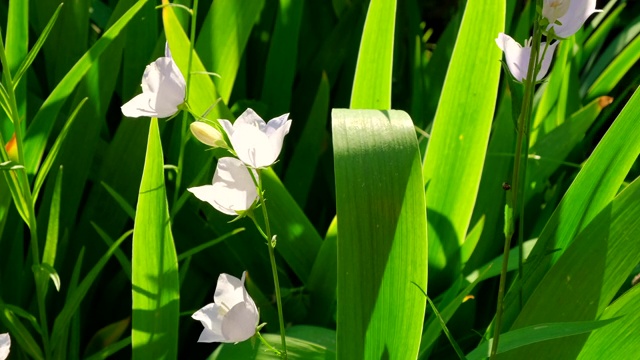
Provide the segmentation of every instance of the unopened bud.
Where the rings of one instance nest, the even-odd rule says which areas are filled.
[[[196,121],[190,124],[190,129],[195,138],[201,142],[207,145],[214,147],[219,147],[226,148],[228,147],[225,141],[223,136],[220,131],[205,122]]]

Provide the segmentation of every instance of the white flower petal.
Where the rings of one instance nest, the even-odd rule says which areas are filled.
[[[10,352],[11,341],[10,337],[8,333],[3,333],[5,334],[0,334],[0,360],[3,360],[7,358]]]
[[[233,136],[230,139],[234,149],[240,160],[253,168],[258,168],[270,166],[277,158],[279,154],[279,149],[276,153],[266,134],[256,127],[244,124],[235,124]]]
[[[213,185],[207,185],[187,189],[191,192],[199,199],[209,203],[220,212],[230,215],[237,215],[237,211],[244,211],[250,208],[257,198],[257,193],[253,179],[249,173],[247,168],[240,160],[229,157],[219,159],[213,179]]]
[[[229,309],[240,303],[244,302],[244,284],[245,276],[243,272],[242,280],[228,274],[223,273],[219,276],[214,297],[215,303],[222,304]]]
[[[547,17],[550,23],[547,29],[548,32],[553,27],[556,35],[561,38],[566,38],[574,34],[582,27],[585,22],[593,13],[601,11],[596,9],[596,0],[563,0],[563,2],[569,2],[568,8],[561,17],[556,19],[563,25],[554,24],[555,19]],[[551,4],[555,1],[545,1],[544,6],[548,6],[547,3]],[[543,8],[543,14],[545,14],[544,7]],[[559,0],[555,0],[557,3]],[[562,6],[566,7],[566,4]]]
[[[531,47],[527,46],[523,47],[509,36],[503,33],[499,33],[498,38],[495,39],[498,46],[505,54],[505,60],[511,73],[516,80],[522,82],[527,78],[529,64],[529,60],[531,55]],[[539,81],[545,77],[549,69],[555,49],[558,45],[558,41],[549,45],[542,61],[541,67],[535,81]],[[541,44],[538,57],[542,58],[544,49],[546,45],[543,41]]]
[[[151,117],[157,116],[155,110],[151,107],[152,100],[149,93],[143,93],[138,95],[133,98],[128,102],[121,106],[122,113],[126,116],[135,118],[144,116]]]
[[[555,43],[551,43],[547,49],[547,53],[545,55],[544,60],[543,58],[540,70],[537,76],[537,81],[539,81],[546,76],[553,58],[553,55],[557,46],[559,43],[557,40]],[[543,42],[541,45],[541,52],[542,52],[546,44]],[[539,60],[543,54],[541,53],[539,55]]]
[[[256,328],[259,318],[257,309],[248,304],[243,302],[236,305],[226,314],[223,320],[221,328],[223,335],[228,342],[238,342],[246,340],[253,336],[256,332]]]
[[[236,120],[233,126],[244,125],[248,125],[253,126],[258,128],[263,132],[266,127],[266,123],[255,111],[248,107]]]
[[[201,322],[204,328],[197,342],[223,342],[225,339],[222,333],[222,327],[223,317],[227,311],[221,308],[218,304],[210,303],[205,306],[192,315],[192,318]]]
[[[228,120],[222,119],[218,119],[219,123],[220,123],[227,134],[227,135],[229,138],[233,135],[233,131],[234,132],[232,123]]]
[[[180,105],[184,102],[186,85],[184,78],[175,63],[171,57],[161,57],[146,67],[143,76],[141,84],[143,93],[137,96],[122,107],[123,115],[133,117],[145,116],[162,118],[171,116],[177,112]]]
[[[291,122],[288,118],[289,114],[287,113],[272,119],[267,123],[266,130],[266,134],[270,136],[271,134],[279,129],[289,123],[286,131],[288,134],[288,127],[290,127],[290,122]]]

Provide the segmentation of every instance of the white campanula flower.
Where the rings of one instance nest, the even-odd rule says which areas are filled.
[[[214,303],[208,304],[193,314],[191,318],[201,321],[204,329],[197,342],[215,342],[234,343],[243,341],[249,339],[255,334],[259,319],[259,313],[254,301],[247,292],[244,286],[246,275],[246,270],[240,279],[224,273],[219,276],[214,296]]]
[[[522,82],[526,79],[528,73],[530,54],[531,56],[531,44],[526,42],[524,47],[523,47],[511,37],[503,33],[499,33],[498,38],[496,38],[496,42],[499,48],[505,53],[506,63],[512,75],[517,81]],[[553,56],[553,54],[559,42],[557,42],[550,44],[542,61],[539,73],[537,74],[536,81],[538,81],[545,77],[549,69]],[[542,58],[544,49],[546,44],[543,41],[540,46],[539,55],[538,59]]]
[[[165,50],[165,57],[161,57],[147,66],[143,74],[141,86],[143,92],[132,99],[121,107],[123,114],[128,117],[142,117],[140,116],[163,118],[169,117],[177,113],[180,105],[184,103],[185,97],[186,83],[184,78],[177,66],[173,60],[167,43]]]
[[[596,12],[603,11],[596,9],[596,0],[544,0],[542,14],[549,22],[547,29],[548,32],[553,28],[555,35],[560,38],[566,38],[576,33],[583,25],[589,16]],[[556,24],[557,20],[560,24]]]
[[[9,354],[10,350],[11,341],[10,337],[8,333],[3,333],[5,334],[0,334],[0,360],[3,360],[7,358]]]
[[[249,170],[242,161],[231,157],[227,157],[219,159],[213,178],[212,185],[206,185],[197,187],[189,188],[188,191],[192,192],[197,198],[210,204],[216,209],[221,212],[230,215],[238,215],[238,211],[245,211],[251,207],[258,197],[255,184]],[[254,176],[257,180],[257,175],[254,170],[250,170],[254,172]]]
[[[275,162],[281,152],[284,137],[289,131],[292,121],[287,119],[289,114],[282,115],[271,120],[267,123],[251,109],[248,109],[238,117],[234,124],[227,120],[219,120],[230,140],[231,144],[239,159],[243,161],[247,166],[254,168],[261,168],[270,166]]]

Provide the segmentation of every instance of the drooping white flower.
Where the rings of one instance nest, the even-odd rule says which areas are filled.
[[[241,279],[224,273],[219,276],[214,296],[214,303],[208,304],[193,314],[191,318],[201,321],[204,329],[197,342],[217,342],[234,343],[243,341],[249,339],[255,334],[259,319],[259,312],[253,300],[247,292],[244,286],[246,271],[244,271]]]
[[[3,333],[5,334],[0,334],[0,360],[3,360],[7,358],[9,354],[10,350],[11,341],[10,337],[8,333]]]
[[[566,38],[576,33],[582,27],[584,23],[593,13],[601,11],[596,9],[596,0],[544,0],[542,14],[549,22],[547,29],[548,32],[553,28],[555,35],[560,38]],[[555,23],[557,20],[561,25]]]
[[[255,168],[261,168],[270,166],[275,162],[281,152],[284,137],[289,131],[292,121],[287,119],[289,114],[282,115],[271,120],[267,123],[251,109],[248,109],[240,115],[233,125],[227,120],[218,120],[225,130],[238,157],[248,166]]]
[[[530,42],[525,42],[525,46],[523,47],[511,37],[503,33],[499,33],[498,38],[496,38],[496,42],[499,48],[505,53],[506,63],[511,73],[517,81],[523,82],[527,77],[531,52],[531,46]],[[543,59],[543,52],[546,44],[542,41],[539,52],[538,59],[542,59],[542,62],[539,73],[537,74],[536,81],[538,81],[545,77],[549,69],[555,49],[559,42],[550,44]]]
[[[197,187],[189,188],[188,191],[192,192],[197,198],[210,204],[216,209],[221,212],[230,215],[238,215],[238,211],[245,211],[251,207],[258,197],[255,184],[250,174],[248,169],[243,162],[235,158],[229,157],[219,159],[213,178],[212,185],[206,185]],[[254,175],[257,180],[257,175],[254,169]]]
[[[167,43],[165,50],[165,57],[161,57],[146,67],[142,79],[141,85],[143,92],[132,99],[121,107],[123,114],[128,117],[140,117],[142,116],[164,118],[174,115],[179,110],[178,108],[185,100],[186,81],[177,66],[173,60]]]

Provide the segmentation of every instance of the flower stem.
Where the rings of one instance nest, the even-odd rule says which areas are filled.
[[[518,119],[517,137],[512,178],[512,191],[507,197],[507,203],[505,213],[505,239],[502,266],[498,294],[493,340],[491,346],[490,359],[494,359],[497,353],[504,312],[504,298],[508,265],[508,258],[515,227],[514,210],[518,209],[519,220],[518,225],[518,236],[520,247],[520,257],[522,257],[522,242],[524,234],[523,218],[524,212],[524,182],[526,174],[526,159],[528,159],[529,135],[529,126],[531,119],[536,78],[540,67],[538,62],[542,33],[539,25],[540,21],[539,15],[536,14],[533,29],[533,38],[527,75],[524,85],[524,93],[521,113]],[[522,258],[520,258],[519,269],[520,278],[522,281]],[[522,294],[520,293],[520,304],[522,304]],[[538,6],[542,4],[537,0]]]
[[[187,139],[187,132],[188,112],[186,109],[183,113],[182,120],[180,126],[181,135],[180,136],[180,143],[177,168],[174,197],[173,205],[177,203],[179,196],[183,171],[184,155]],[[185,103],[188,103],[189,95],[189,91],[191,83],[191,72],[195,38],[195,33],[197,16],[198,0],[194,0],[193,5],[193,9],[190,10],[191,19],[190,30],[190,47],[188,57],[187,73],[185,95]]]
[[[282,356],[282,352],[274,347],[262,336],[260,332],[256,332],[257,335],[259,339],[267,348],[275,353],[279,356]]]
[[[267,244],[269,251],[270,262],[273,275],[277,306],[282,347],[282,351],[279,356],[283,359],[287,359],[286,339],[281,296],[277,268],[274,251],[275,245],[275,241],[273,240],[264,197],[262,185],[262,176],[260,170],[258,170],[257,185],[258,195],[264,218],[267,239]]]

